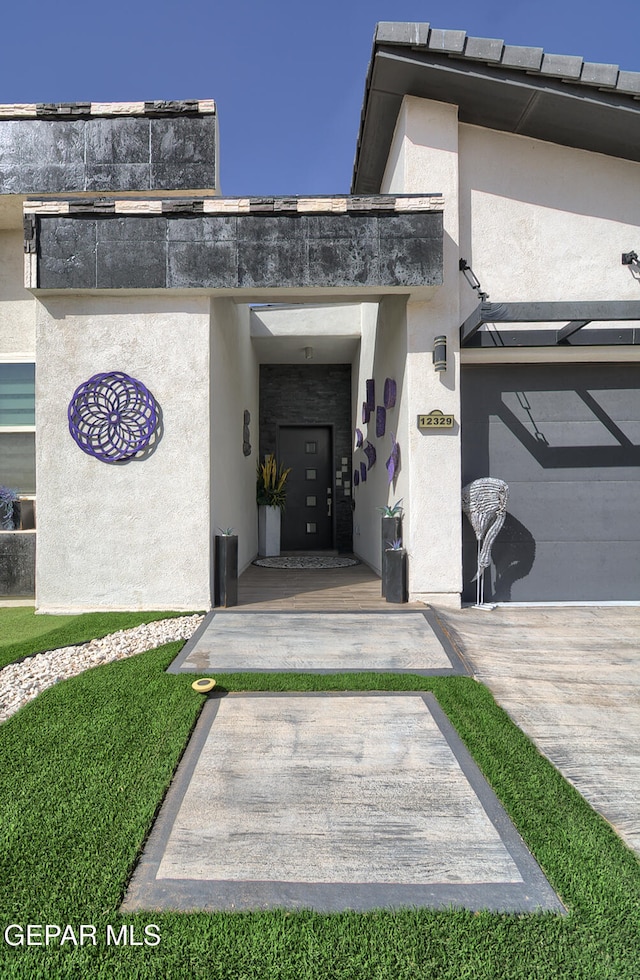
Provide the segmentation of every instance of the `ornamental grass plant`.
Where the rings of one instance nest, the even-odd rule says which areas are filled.
[[[257,505],[272,506],[284,509],[286,500],[286,484],[291,468],[278,463],[274,455],[270,454],[265,457],[264,462],[257,464]]]

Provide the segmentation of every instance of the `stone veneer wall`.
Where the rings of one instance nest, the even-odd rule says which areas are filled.
[[[36,534],[32,532],[5,532],[0,534],[0,596],[33,596],[35,592],[35,564]]]
[[[58,193],[197,190],[215,192],[217,188],[217,120],[213,100],[181,102],[38,104],[0,107],[0,194],[39,194]]]
[[[211,289],[315,287],[391,287],[434,286],[442,284],[442,199],[438,194],[405,197],[389,196],[292,199],[110,200],[28,201],[25,205],[26,284],[31,288],[54,289]]]
[[[265,364],[260,366],[260,458],[277,451],[277,425],[333,425],[333,471],[340,470],[342,457],[347,457],[349,461],[347,473],[351,472],[352,437],[351,432],[351,368],[350,364],[278,365]],[[336,548],[342,552],[351,552],[353,548],[353,524],[351,498],[338,488],[334,488],[334,499],[336,503]]]

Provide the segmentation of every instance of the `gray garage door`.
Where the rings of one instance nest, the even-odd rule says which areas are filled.
[[[485,600],[512,601],[593,600],[640,600],[640,364],[556,364],[544,365],[466,366],[463,370],[462,419],[463,483],[488,475],[505,480],[510,488],[507,520],[494,545],[491,574],[485,577]],[[474,600],[475,537],[465,518],[463,544],[465,600]]]

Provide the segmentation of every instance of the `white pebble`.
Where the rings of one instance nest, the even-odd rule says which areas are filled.
[[[92,667],[131,656],[177,640],[189,639],[203,621],[204,616],[195,615],[154,622],[89,641],[88,643],[38,654],[17,663],[10,664],[0,671],[0,722],[5,720],[44,690],[60,681],[76,675]]]

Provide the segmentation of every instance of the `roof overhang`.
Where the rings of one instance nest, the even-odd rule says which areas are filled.
[[[545,55],[541,49],[512,47],[494,39],[469,38],[461,31],[433,31],[428,24],[380,24],[377,31],[367,81],[352,184],[352,193],[377,193],[380,188],[399,111],[405,95],[458,105],[460,122],[606,154],[640,162],[640,73],[618,71],[617,66],[591,64],[571,56]]]

